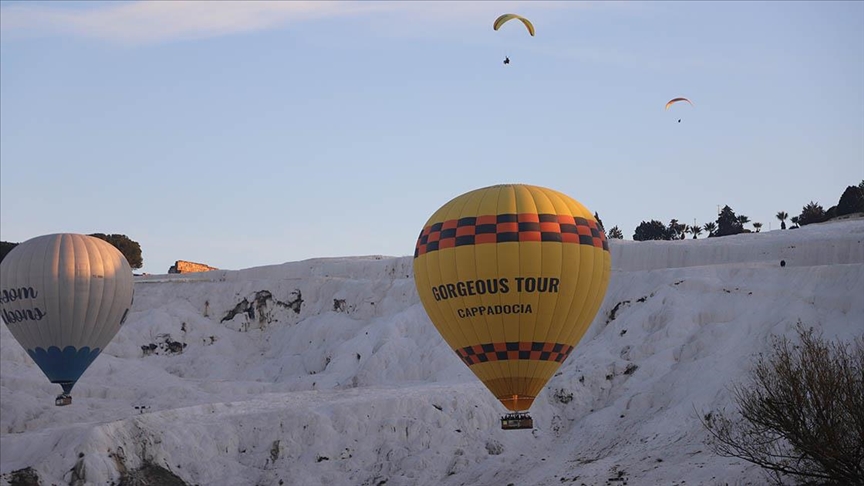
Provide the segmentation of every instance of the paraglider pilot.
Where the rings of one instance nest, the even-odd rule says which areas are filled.
[[[509,57],[505,57],[505,61],[504,59],[503,64],[507,65],[508,64],[510,63]]]

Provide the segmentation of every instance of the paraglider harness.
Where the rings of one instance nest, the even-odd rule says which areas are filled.
[[[528,413],[518,412],[505,414],[501,419],[501,428],[505,430],[533,429],[533,420]]]

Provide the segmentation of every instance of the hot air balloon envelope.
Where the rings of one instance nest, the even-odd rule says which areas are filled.
[[[505,184],[474,190],[455,198],[436,211],[423,227],[416,244],[413,264],[415,283],[424,308],[445,341],[507,409],[515,412],[528,410],[537,395],[572,351],[587,330],[604,298],[611,270],[611,257],[604,232],[588,209],[565,194],[542,187],[520,184]]]
[[[108,242],[94,237],[76,234],[52,234],[34,238],[19,244],[9,252],[0,265],[0,313],[9,330],[52,383],[60,384],[65,392],[57,400],[58,406],[72,401],[69,394],[79,378],[116,334],[127,315],[133,300],[133,280],[131,268],[123,254]]]

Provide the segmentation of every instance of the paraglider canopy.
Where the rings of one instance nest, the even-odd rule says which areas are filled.
[[[692,106],[693,106],[693,104],[689,99],[682,97],[678,97],[670,100],[666,103],[664,110],[668,110],[670,106],[676,103],[681,102],[686,102]]]
[[[533,24],[526,18],[522,16],[515,14],[503,14],[497,18],[493,24],[493,29],[496,31],[505,23],[513,19],[518,19],[524,24],[531,36],[535,36],[535,30]]]
[[[670,100],[666,103],[664,110],[668,110],[672,105],[681,102],[685,102],[693,106],[693,104],[689,99],[682,97],[678,97]],[[681,119],[679,118],[677,123],[681,123]]]

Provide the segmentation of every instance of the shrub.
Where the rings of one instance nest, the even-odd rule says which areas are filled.
[[[672,236],[664,224],[656,220],[652,220],[649,222],[642,221],[635,231],[632,239],[636,241],[661,240],[671,240]]]
[[[2,241],[0,241],[0,263],[4,259],[7,254],[16,246],[19,244],[17,243]]]
[[[143,260],[140,245],[137,241],[132,240],[124,234],[109,234],[96,233],[88,235],[106,241],[111,244],[121,252],[126,258],[132,269],[140,269],[143,265]]]
[[[860,212],[864,212],[864,189],[858,186],[848,186],[842,195],[837,206],[837,216],[841,216]]]
[[[739,458],[766,469],[771,480],[780,485],[787,476],[805,484],[864,485],[864,334],[850,344],[825,341],[811,329],[806,330],[798,323],[799,344],[794,344],[785,337],[774,340],[770,356],[759,355],[747,385],[735,385],[732,389],[740,418],[731,418],[722,412],[711,412],[699,418],[710,434],[707,444],[720,456]]]

